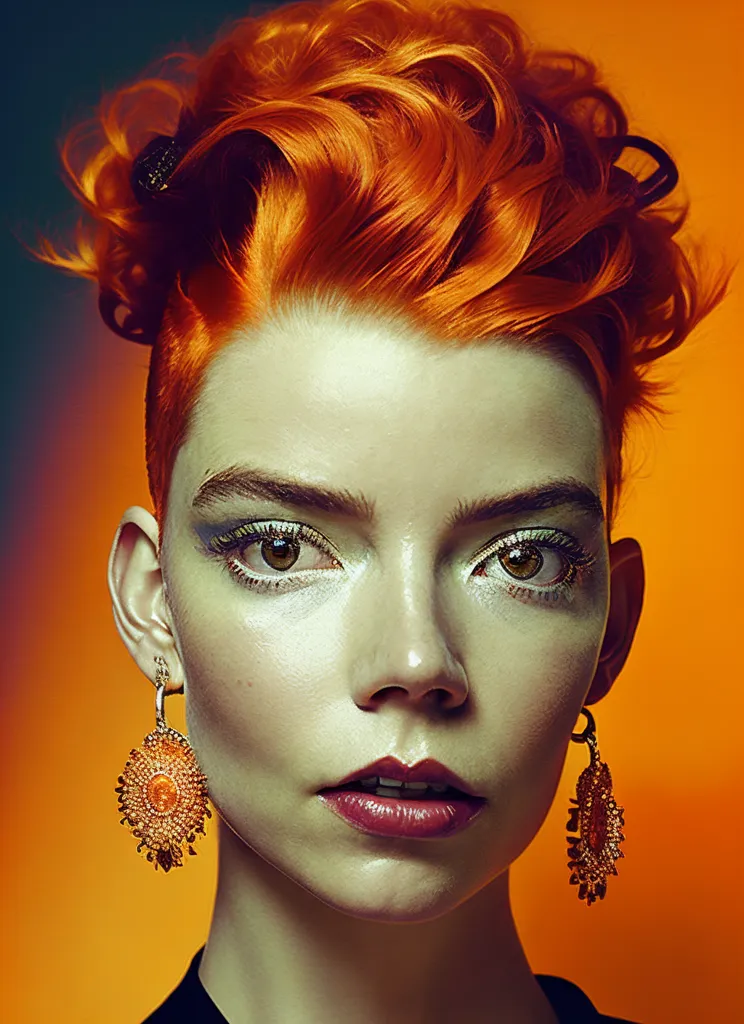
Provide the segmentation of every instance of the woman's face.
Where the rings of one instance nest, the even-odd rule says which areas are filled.
[[[248,847],[329,905],[358,916],[388,920],[430,919],[458,905],[508,867],[533,839],[552,801],[570,737],[594,674],[608,613],[608,550],[600,503],[604,474],[601,425],[596,405],[577,375],[545,353],[499,343],[450,348],[345,312],[336,316],[315,311],[272,323],[224,348],[210,366],[188,437],[175,460],[161,561],[173,631],[184,672],[189,735],[220,815]],[[467,828],[445,838],[389,838],[361,832],[331,811],[317,793],[385,755],[410,764],[432,757],[455,772],[488,802]],[[257,475],[287,486],[255,487]],[[308,488],[326,494],[326,501],[308,502]]]

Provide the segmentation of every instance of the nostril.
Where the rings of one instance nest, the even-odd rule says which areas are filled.
[[[436,696],[432,699],[432,703],[436,702],[442,709],[447,711],[451,714],[465,714],[469,706],[468,695],[468,688],[464,687],[464,694],[455,689],[437,688],[431,692]]]
[[[377,690],[370,695],[369,702],[376,706],[386,701],[390,701],[394,702],[407,699],[408,693],[405,687],[397,685],[388,685],[382,684]]]
[[[368,700],[358,705],[366,710],[377,709],[386,704],[416,705],[432,710],[446,711],[451,715],[465,712],[468,702],[468,688],[452,687],[433,685],[427,688],[407,687],[393,684],[383,685],[369,695]]]

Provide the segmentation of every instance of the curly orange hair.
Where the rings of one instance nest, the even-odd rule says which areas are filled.
[[[673,238],[687,218],[688,207],[640,210],[619,180],[605,142],[628,131],[627,117],[618,100],[600,84],[596,65],[576,54],[534,49],[513,19],[478,0],[306,0],[237,21],[203,56],[173,54],[158,72],[104,98],[96,121],[73,130],[62,144],[62,159],[71,186],[89,217],[77,226],[75,250],[60,253],[45,239],[35,256],[99,283],[103,316],[118,333],[154,344],[147,393],[147,469],[156,512],[162,529],[172,466],[211,357],[239,325],[257,323],[278,304],[312,295],[340,296],[405,318],[443,342],[464,344],[499,335],[548,346],[573,360],[595,390],[605,425],[610,519],[622,477],[622,445],[630,412],[658,409],[659,384],[648,377],[650,363],[677,347],[725,295],[730,274],[704,276]],[[165,190],[141,205],[131,189],[132,162],[153,133],[175,133],[186,150]]]

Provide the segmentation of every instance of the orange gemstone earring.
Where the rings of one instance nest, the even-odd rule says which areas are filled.
[[[119,811],[124,815],[121,820],[140,841],[137,847],[138,853],[146,849],[146,859],[167,872],[173,867],[182,867],[183,843],[187,843],[189,855],[196,855],[193,847],[197,834],[205,835],[204,819],[211,816],[207,801],[207,780],[200,770],[193,749],[185,736],[166,725],[164,710],[166,684],[170,678],[165,659],[156,656],[156,729],[146,736],[141,746],[132,750],[115,792],[119,795]]]
[[[588,724],[582,733],[571,733],[571,740],[578,743],[587,743],[590,750],[590,765],[582,771],[577,784],[577,799],[570,798],[575,806],[569,809],[568,832],[579,832],[579,836],[568,836],[568,867],[572,870],[570,884],[579,886],[578,895],[589,906],[597,899],[604,899],[608,874],[617,875],[616,860],[625,857],[618,845],[626,838],[620,828],[624,825],[623,808],[617,805],[612,792],[612,781],[609,767],[601,761],[596,736],[596,726],[592,715],[585,706],[581,711],[587,718]]]

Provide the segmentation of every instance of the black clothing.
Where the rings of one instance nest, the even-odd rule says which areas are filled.
[[[226,1024],[225,1019],[207,994],[198,976],[198,970],[204,947],[195,954],[183,980],[159,1008],[146,1018],[143,1024]],[[559,1019],[560,1024],[633,1024],[623,1019],[600,1014],[580,988],[567,980],[549,975],[535,975],[537,980]]]

